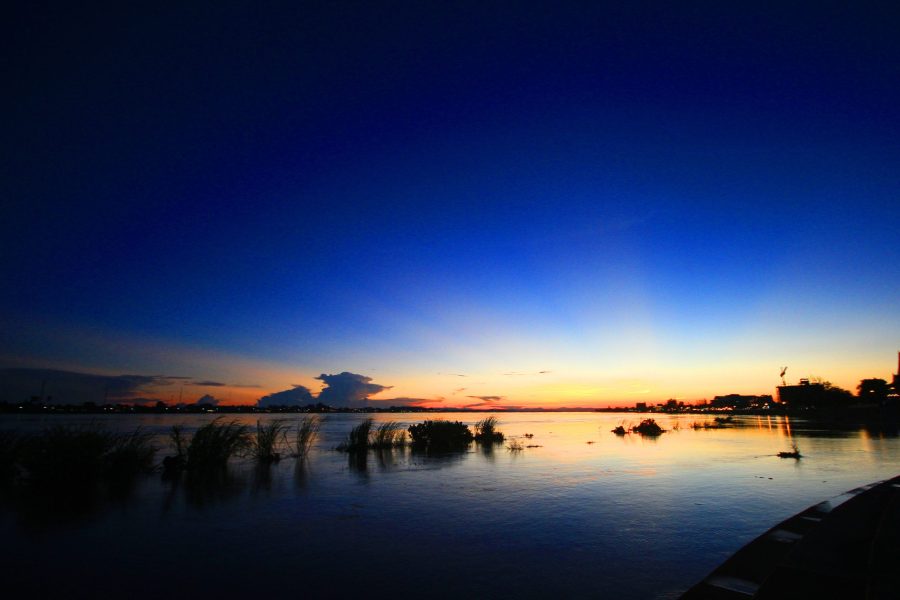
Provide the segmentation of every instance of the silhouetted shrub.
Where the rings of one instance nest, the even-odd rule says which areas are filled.
[[[504,434],[495,428],[500,424],[495,416],[490,416],[477,422],[474,427],[475,431],[474,440],[482,443],[502,443],[504,440]]]
[[[627,433],[624,427],[625,426],[620,425],[611,430],[614,434],[623,436]]]
[[[650,418],[642,420],[640,424],[632,427],[633,432],[646,436],[659,436],[665,431],[656,423],[654,419]]]
[[[792,452],[784,451],[777,453],[778,457],[783,458],[790,458],[799,459],[803,457],[800,453],[799,448],[795,441],[791,443],[792,448]]]
[[[436,450],[465,448],[473,439],[473,435],[467,425],[457,421],[453,422],[444,420],[427,420],[422,423],[410,426],[408,429],[414,446]]]

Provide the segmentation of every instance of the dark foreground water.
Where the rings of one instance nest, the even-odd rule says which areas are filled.
[[[506,435],[540,447],[511,453],[505,445],[440,456],[425,456],[405,450],[369,454],[360,462],[332,449],[364,415],[327,415],[319,441],[306,462],[286,459],[266,470],[238,460],[225,481],[204,485],[164,481],[159,474],[142,478],[131,488],[45,498],[3,491],[0,506],[0,557],[5,591],[29,590],[32,597],[259,597],[444,597],[673,598],[688,588],[732,553],[771,526],[810,505],[851,488],[900,474],[900,438],[864,430],[827,431],[795,419],[740,417],[735,428],[694,431],[686,425],[701,418],[694,415],[657,418],[669,431],[656,440],[609,433],[619,423],[637,422],[640,416],[596,413],[499,414]],[[139,425],[158,433],[161,446],[171,425],[178,422],[195,429],[211,416],[137,416],[0,418],[1,429],[34,430],[50,424],[99,421],[112,429],[131,429]],[[774,456],[796,440],[805,458],[797,461]],[[424,420],[422,415],[376,415],[376,421],[398,419],[408,424]],[[478,415],[448,414],[442,417],[473,423]],[[253,425],[257,416],[240,417]]]

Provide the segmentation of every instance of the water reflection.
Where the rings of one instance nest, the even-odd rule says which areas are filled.
[[[247,477],[242,473],[236,473],[228,467],[220,469],[213,469],[203,472],[185,472],[172,475],[164,475],[162,479],[168,487],[168,491],[163,507],[163,513],[168,512],[175,506],[178,499],[183,498],[187,506],[196,510],[204,510],[233,500],[240,496],[247,486]]]
[[[157,543],[157,554],[166,554],[177,535],[190,536],[191,550],[211,549],[194,559],[199,572],[221,567],[219,549],[229,536],[239,536],[247,573],[263,572],[283,590],[301,567],[305,576],[320,568],[324,579],[344,576],[327,562],[351,545],[370,558],[390,546],[413,573],[433,573],[434,560],[454,567],[455,572],[483,573],[485,563],[503,575],[485,593],[498,596],[532,572],[544,578],[522,594],[557,587],[562,597],[617,596],[613,584],[635,586],[631,597],[654,597],[664,579],[674,589],[694,583],[729,554],[773,524],[814,503],[861,484],[888,477],[900,470],[900,443],[895,432],[868,427],[833,430],[800,419],[765,416],[737,417],[732,427],[692,430],[697,415],[658,416],[667,432],[656,438],[610,433],[616,423],[638,424],[640,417],[585,413],[553,414],[503,414],[499,430],[526,445],[522,452],[510,453],[505,445],[473,444],[458,452],[430,452],[410,448],[349,454],[332,449],[364,415],[337,415],[305,460],[286,459],[264,467],[240,459],[210,477],[153,475],[114,486],[107,484],[40,496],[20,483],[0,493],[0,533],[9,554],[22,547],[41,547],[51,562],[66,559],[55,543],[64,538],[113,570],[127,568],[129,544]],[[799,438],[804,460],[781,460],[774,455]],[[353,569],[359,581],[383,575],[369,559]],[[646,556],[658,557],[659,571],[646,578]],[[596,575],[588,584],[576,575],[589,570]],[[115,546],[122,557],[102,553],[106,546]],[[290,558],[278,563],[281,550]],[[31,534],[42,527],[43,537]]]
[[[5,487],[0,493],[0,507],[16,515],[19,526],[26,530],[36,532],[45,531],[90,521],[94,517],[108,511],[113,508],[127,504],[133,497],[133,487],[124,487],[114,490],[104,484],[96,482],[90,484],[72,487],[66,486],[39,486],[29,485]]]
[[[353,473],[359,476],[361,480],[368,481],[368,451],[352,451],[347,453],[347,461],[348,469]]]

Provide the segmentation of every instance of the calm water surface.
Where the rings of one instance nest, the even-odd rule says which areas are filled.
[[[539,447],[511,453],[504,445],[487,448],[474,445],[465,453],[429,457],[406,450],[369,454],[360,462],[332,449],[364,415],[327,415],[319,440],[307,461],[284,460],[265,470],[241,460],[231,466],[229,480],[213,486],[191,486],[148,475],[131,489],[99,492],[89,498],[59,498],[47,504],[4,491],[0,514],[1,555],[6,586],[30,588],[36,595],[157,597],[161,596],[279,594],[326,597],[364,594],[369,597],[403,596],[672,598],[688,588],[736,550],[774,524],[812,504],[848,489],[900,474],[900,439],[864,430],[826,431],[801,421],[778,418],[739,417],[735,428],[695,431],[687,427],[698,415],[657,417],[669,431],[657,439],[612,435],[614,425],[639,421],[639,415],[598,413],[500,413],[503,433]],[[0,429],[36,430],[51,424],[102,421],[111,429],[131,429],[139,425],[158,434],[160,446],[167,446],[166,432],[177,422],[194,429],[212,418],[208,416],[126,416],[78,417],[17,416],[0,419]],[[424,420],[421,414],[375,415],[376,421],[400,420],[406,425]],[[797,461],[774,456],[796,440],[805,458]],[[479,414],[431,415],[427,417],[475,422]],[[238,418],[255,425],[256,415]]]

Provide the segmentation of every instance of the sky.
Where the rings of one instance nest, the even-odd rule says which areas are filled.
[[[691,401],[728,393],[772,393],[786,364],[788,381],[818,376],[852,390],[863,377],[891,378],[900,345],[900,41],[900,13],[892,3],[557,3],[409,2],[140,4],[55,7],[22,1],[5,18],[0,302],[0,401],[44,393],[62,402],[86,400],[247,403],[328,399],[338,405],[369,403],[488,408],[628,405],[676,398]]]

